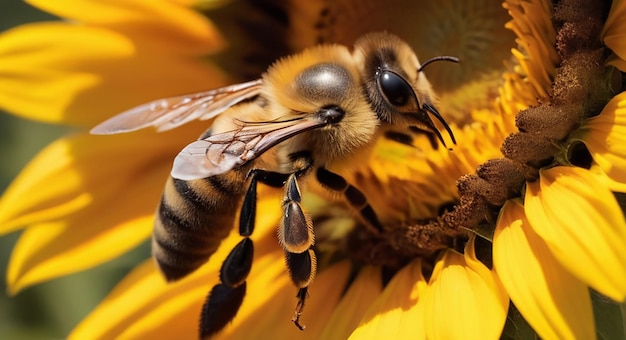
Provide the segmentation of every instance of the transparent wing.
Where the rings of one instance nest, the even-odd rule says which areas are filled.
[[[169,130],[195,120],[205,120],[210,119],[236,104],[259,93],[262,86],[262,79],[216,89],[182,96],[160,99],[138,106],[113,117],[93,128],[90,133],[99,135],[123,133],[137,130],[152,126],[157,128],[158,132]]]
[[[306,131],[322,127],[329,124],[318,118],[309,117],[289,121],[257,123],[243,123],[240,129],[234,131],[217,134],[201,140],[196,141],[186,146],[175,158],[171,175],[175,178],[183,180],[192,180],[206,178],[224,173],[254,159],[272,147],[285,140]]]

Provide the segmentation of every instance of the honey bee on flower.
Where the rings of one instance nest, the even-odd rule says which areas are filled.
[[[327,168],[366,158],[381,131],[396,129],[408,133],[415,128],[433,134],[445,145],[445,141],[429,115],[441,122],[455,143],[452,131],[435,107],[435,96],[421,69],[430,62],[440,60],[458,61],[452,57],[438,57],[420,65],[415,54],[405,42],[388,33],[370,33],[356,41],[353,53],[341,45],[321,45],[275,62],[261,79],[205,92],[149,102],[114,117],[91,130],[95,134],[121,133],[152,126],[160,130],[172,129],[193,120],[216,119],[203,136],[183,149],[176,158],[157,215],[152,241],[153,256],[168,281],[176,281],[192,273],[212,256],[235,223],[237,212],[241,208],[239,233],[243,238],[226,258],[220,272],[220,283],[213,288],[203,308],[200,326],[202,338],[220,331],[236,314],[243,300],[254,251],[253,242],[249,237],[253,232],[256,215],[257,182],[276,187],[284,187],[283,213],[278,232],[279,240],[286,254],[286,263],[294,285],[299,289],[296,311],[293,321],[301,329],[300,319],[308,294],[308,287],[315,277],[318,263],[313,248],[315,238],[311,218],[302,206],[301,184],[313,177],[328,190],[340,193],[374,232],[382,232],[383,227],[361,190]]]

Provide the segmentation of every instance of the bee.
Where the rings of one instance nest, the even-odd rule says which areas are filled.
[[[451,56],[434,57],[421,65],[408,43],[389,33],[369,33],[356,41],[352,50],[342,45],[320,45],[277,61],[259,79],[210,91],[153,101],[117,115],[92,129],[92,134],[113,134],[154,127],[159,131],[169,130],[195,120],[213,120],[212,125],[199,139],[186,146],[176,157],[157,212],[152,241],[153,257],[167,280],[176,281],[188,275],[207,262],[238,220],[241,240],[231,251],[220,268],[220,282],[212,288],[202,309],[199,336],[206,338],[218,332],[234,318],[245,296],[246,280],[252,266],[254,249],[250,236],[253,232],[256,213],[257,182],[284,189],[283,212],[277,237],[284,250],[289,274],[298,291],[294,322],[298,328],[305,329],[300,320],[308,294],[308,287],[317,273],[312,219],[302,206],[301,184],[314,180],[330,191],[343,196],[373,232],[382,233],[383,227],[363,193],[330,168],[338,164],[357,162],[370,152],[375,141],[388,128],[427,131],[445,145],[444,139],[431,118],[435,117],[447,131],[452,141],[456,143],[452,131],[435,107],[435,96],[429,82],[421,72],[426,65],[436,60],[459,61]]]

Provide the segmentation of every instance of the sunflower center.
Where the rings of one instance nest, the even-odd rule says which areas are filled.
[[[509,135],[502,146],[503,154],[478,166],[474,175],[457,174],[452,170],[450,175],[440,169],[454,169],[448,164],[447,168],[438,151],[426,152],[429,142],[412,141],[413,146],[419,152],[400,146],[379,142],[377,156],[367,164],[355,170],[352,179],[366,194],[378,194],[372,205],[378,212],[382,211],[383,219],[389,227],[382,235],[375,235],[362,228],[353,228],[345,245],[349,255],[365,263],[397,268],[415,257],[432,258],[440,249],[453,248],[468,237],[469,233],[481,233],[480,229],[486,225],[487,233],[495,228],[495,218],[501,206],[509,199],[520,197],[524,183],[538,178],[539,169],[563,164],[589,167],[590,157],[583,144],[576,144],[572,136],[585,119],[597,115],[612,96],[610,81],[604,66],[607,53],[598,39],[609,5],[600,6],[572,0],[561,2],[554,10],[557,53],[562,63],[555,70],[550,89],[545,89],[548,95],[543,104],[520,111],[515,120],[518,131]],[[451,185],[447,177],[454,178],[460,197],[448,191]],[[406,159],[414,160],[419,165],[413,168]],[[492,158],[481,154],[482,160]],[[550,62],[550,60],[538,60],[534,62]],[[424,171],[431,166],[432,172]],[[406,176],[397,173],[407,172]]]

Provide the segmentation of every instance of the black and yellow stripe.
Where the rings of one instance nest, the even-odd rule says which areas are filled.
[[[203,179],[188,181],[171,178],[167,181],[158,211],[153,231],[152,252],[161,270],[168,281],[175,281],[189,274],[204,264],[217,249],[223,239],[228,235],[234,223],[246,187],[245,183],[246,179],[245,174],[240,171],[234,170],[224,174]]]

